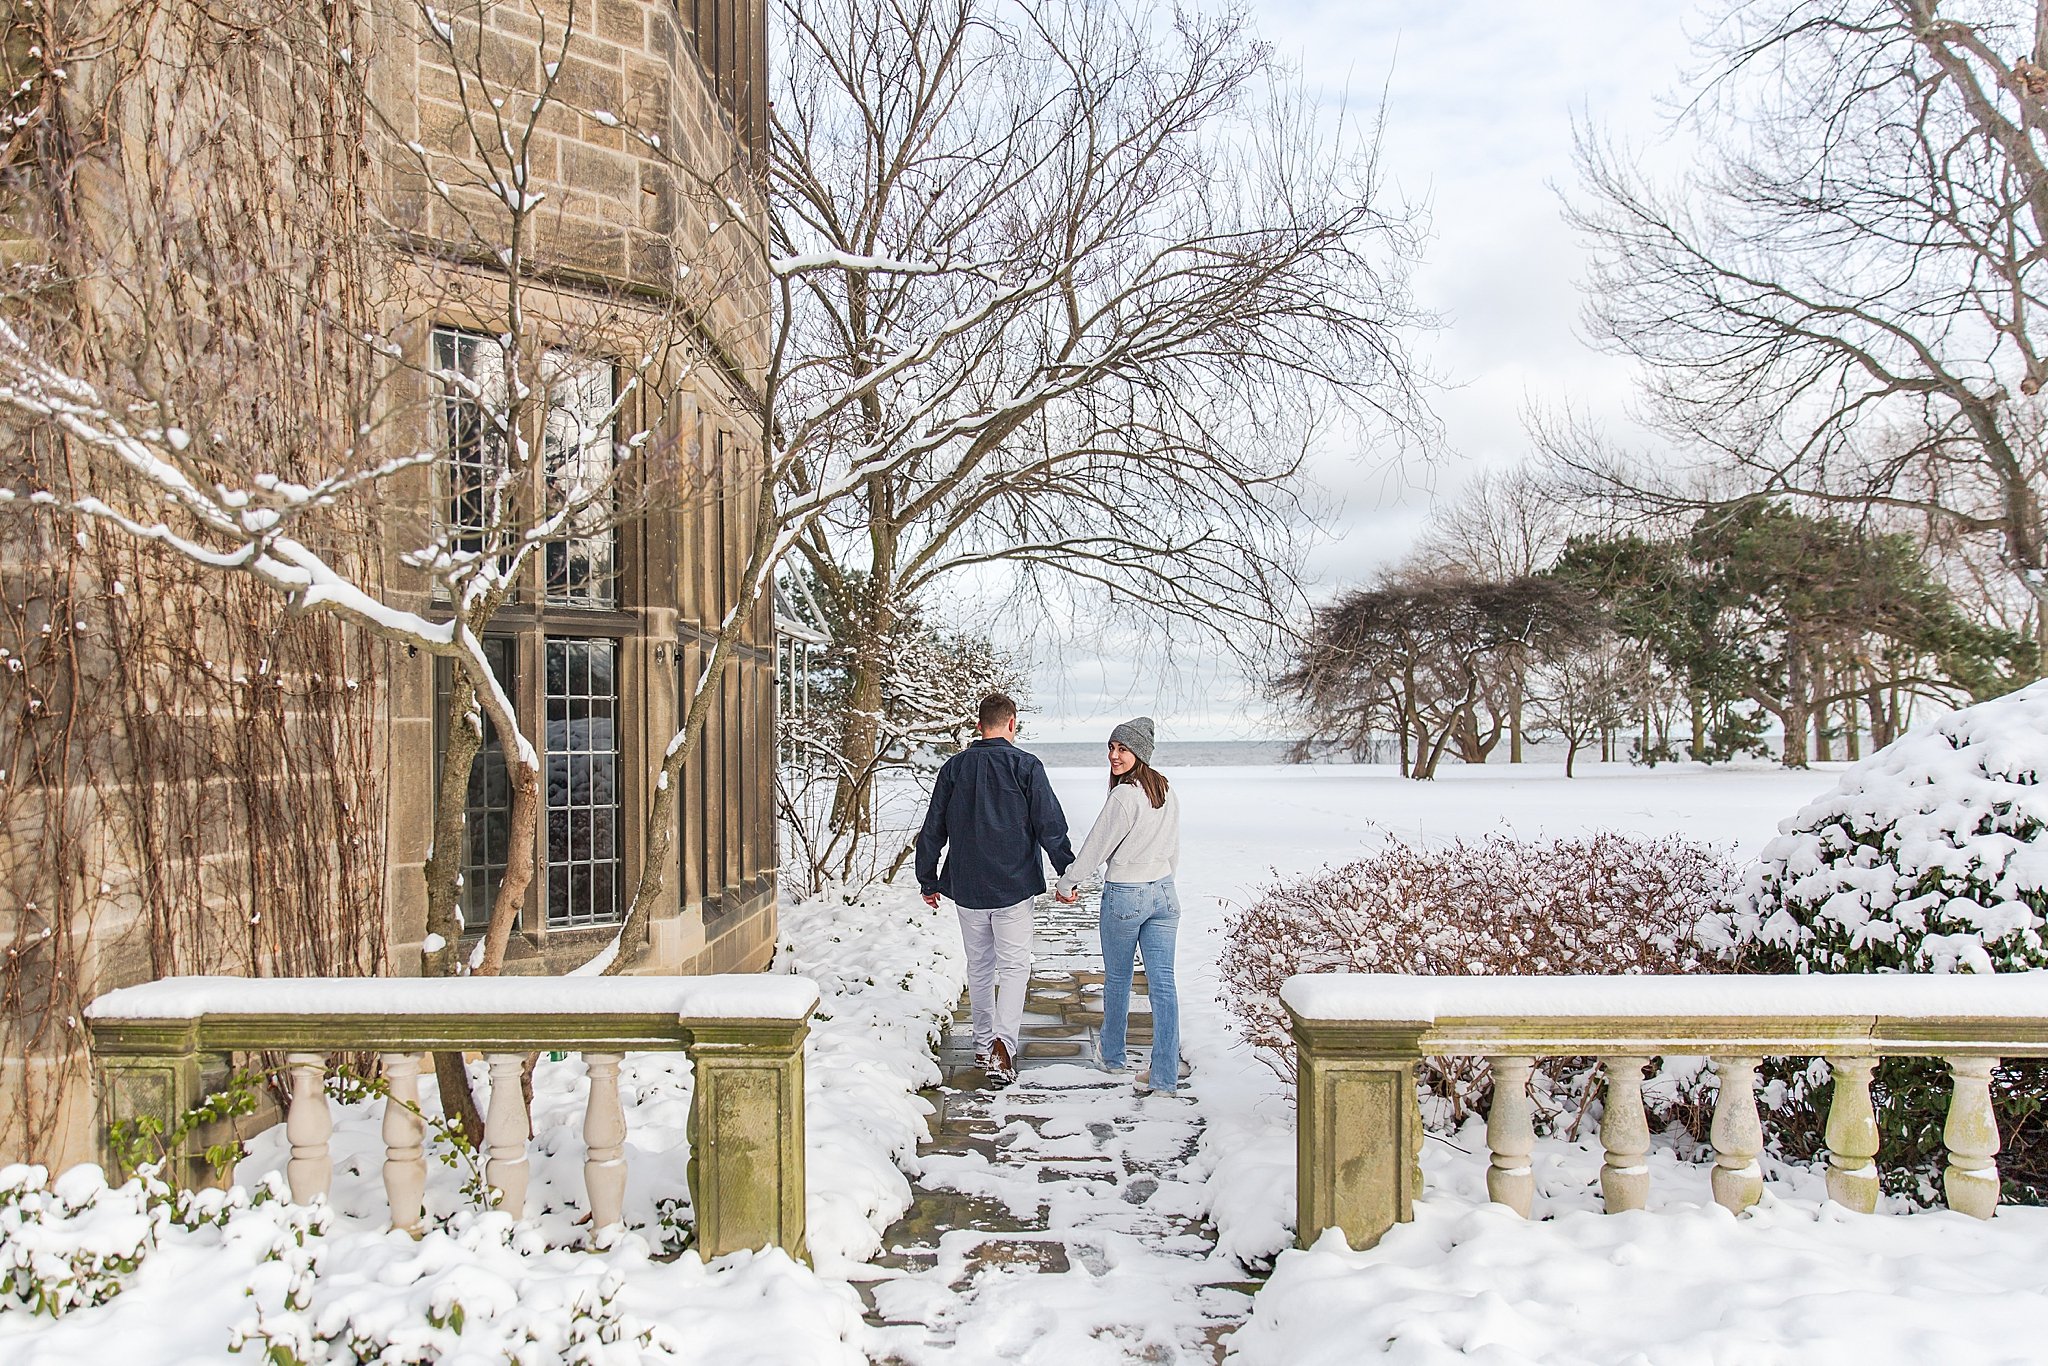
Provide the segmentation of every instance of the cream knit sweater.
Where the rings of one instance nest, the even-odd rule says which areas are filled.
[[[1169,790],[1163,807],[1154,809],[1137,783],[1115,785],[1075,859],[1058,882],[1059,893],[1069,894],[1106,862],[1105,881],[1147,883],[1174,875],[1179,853],[1178,795]]]

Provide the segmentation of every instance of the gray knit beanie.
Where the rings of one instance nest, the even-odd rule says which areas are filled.
[[[1140,717],[1122,723],[1116,726],[1109,737],[1111,742],[1121,744],[1135,755],[1140,762],[1150,765],[1155,747],[1155,726],[1151,717]]]

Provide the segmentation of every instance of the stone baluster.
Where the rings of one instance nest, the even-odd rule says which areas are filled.
[[[1600,1135],[1606,1155],[1600,1179],[1607,1213],[1646,1209],[1649,1189],[1647,1157],[1650,1146],[1650,1133],[1642,1096],[1642,1078],[1650,1058],[1637,1055],[1618,1055],[1604,1059],[1606,1077]]]
[[[1737,1214],[1759,1201],[1763,1186],[1759,1157],[1762,1146],[1762,1132],[1754,1091],[1755,1072],[1761,1060],[1755,1057],[1718,1057],[1711,1059],[1720,1086],[1709,1133],[1717,1155],[1710,1179],[1716,1202]]]
[[[587,1053],[583,1054],[590,1086],[584,1125],[587,1155],[584,1170],[591,1214],[591,1242],[600,1246],[609,1240],[610,1232],[621,1224],[626,1176],[624,1156],[625,1121],[619,1094],[618,1075],[623,1055],[614,1053]]]
[[[2001,1146],[1990,1091],[1991,1076],[1998,1059],[1986,1057],[1952,1057],[1947,1060],[1953,1079],[1953,1091],[1943,1134],[1948,1160],[1944,1176],[1944,1189],[1949,1208],[1984,1220],[1992,1217],[1999,1199],[1999,1179],[1995,1157]]]
[[[333,1125],[325,1088],[326,1057],[320,1053],[288,1053],[286,1061],[290,1079],[290,1099],[286,1117],[286,1134],[292,1151],[287,1167],[288,1184],[294,1203],[305,1204],[328,1195],[333,1170],[329,1142]]]
[[[382,1055],[382,1068],[387,1090],[381,1132],[387,1151],[382,1173],[393,1229],[418,1234],[423,1211],[426,1170],[423,1152],[424,1124],[419,1098],[420,1058],[418,1054],[390,1053]]]
[[[485,1118],[486,1183],[499,1193],[498,1207],[518,1219],[524,1219],[529,1175],[527,1148],[529,1125],[523,1091],[524,1057],[518,1054],[492,1053],[486,1055],[490,1081],[489,1103]]]
[[[1534,1186],[1531,1159],[1534,1141],[1534,1113],[1528,1090],[1535,1059],[1525,1056],[1495,1056],[1490,1061],[1494,1089],[1487,1122],[1487,1135],[1491,1158],[1486,1180],[1490,1200],[1509,1206],[1526,1219],[1532,1214]]]
[[[1829,1198],[1842,1206],[1864,1213],[1875,1213],[1881,1184],[1875,1160],[1879,1146],[1879,1133],[1871,1095],[1872,1077],[1878,1060],[1871,1057],[1830,1058],[1834,1087],[1824,1133],[1828,1151],[1826,1179]]]

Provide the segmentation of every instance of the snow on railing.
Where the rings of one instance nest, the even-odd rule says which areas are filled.
[[[308,1203],[328,1194],[332,1171],[326,1075],[334,1053],[378,1054],[385,1086],[383,1175],[393,1228],[418,1231],[426,1177],[418,1086],[423,1053],[479,1050],[488,1065],[491,1089],[484,1122],[485,1178],[503,1208],[522,1218],[527,1204],[529,1123],[522,1082],[526,1059],[541,1051],[580,1050],[591,1082],[583,1127],[593,1241],[602,1243],[621,1222],[626,1173],[618,1069],[628,1051],[684,1051],[693,1064],[688,1181],[703,1256],[773,1245],[805,1257],[803,1044],[819,992],[810,980],[785,976],[396,979],[180,977],[107,992],[88,1007],[103,1125],[152,1118],[169,1134],[223,1077],[232,1054],[281,1050],[290,1076],[287,1179],[293,1200]],[[197,1158],[175,1153],[187,1177],[196,1172]]]
[[[1292,976],[1281,989],[1298,1053],[1298,1239],[1307,1247],[1328,1228],[1341,1228],[1354,1248],[1371,1247],[1396,1222],[1407,1222],[1421,1187],[1421,1116],[1415,1088],[1415,1064],[1429,1056],[1484,1056],[1494,1072],[1494,1099],[1488,1118],[1489,1196],[1526,1217],[1532,1212],[1534,1119],[1526,1085],[1538,1057],[1597,1055],[1607,1068],[1602,1189],[1610,1213],[1647,1204],[1649,1131],[1641,1095],[1642,1074],[1653,1057],[1666,1054],[1706,1055],[1720,1082],[1710,1133],[1716,1156],[1711,1178],[1715,1201],[1738,1214],[1760,1199],[1762,1130],[1754,1093],[1755,1071],[1765,1056],[1820,1057],[1830,1063],[1835,1087],[1826,1126],[1828,1196],[1848,1208],[1874,1213],[1879,1195],[1878,1128],[1870,1093],[1873,1070],[1883,1056],[1933,1056],[1946,1060],[1954,1082],[1945,1130],[1944,1191],[1950,1208],[1988,1219],[1998,1203],[1998,1134],[1989,1091],[1992,1071],[2002,1056],[2048,1056],[2048,972],[1990,975],[1464,977],[1334,974]]]

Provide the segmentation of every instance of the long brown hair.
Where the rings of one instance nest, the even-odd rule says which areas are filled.
[[[1133,754],[1133,767],[1122,775],[1112,773],[1108,784],[1111,791],[1120,783],[1132,783],[1140,787],[1154,809],[1163,807],[1169,787],[1166,777]]]

